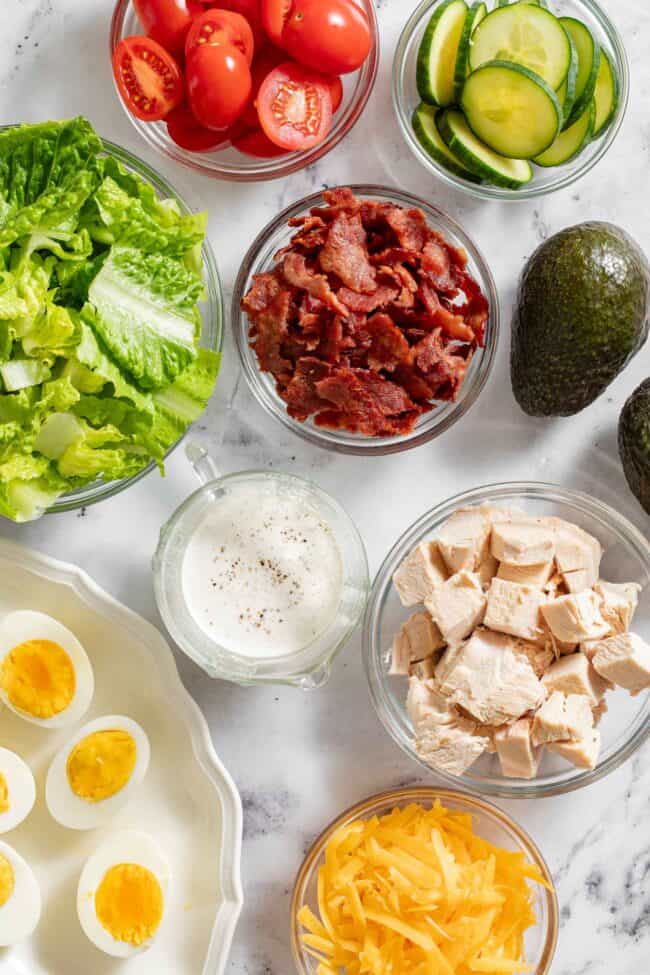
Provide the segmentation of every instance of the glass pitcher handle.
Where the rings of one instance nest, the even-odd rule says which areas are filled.
[[[185,453],[192,466],[197,477],[201,484],[204,485],[218,479],[221,475],[219,470],[215,462],[206,449],[196,443],[188,443],[185,448]]]

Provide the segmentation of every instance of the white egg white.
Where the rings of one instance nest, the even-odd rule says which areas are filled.
[[[94,691],[94,675],[89,659],[81,643],[67,627],[46,614],[26,610],[13,612],[2,619],[0,623],[0,667],[10,651],[26,641],[40,639],[55,642],[65,650],[71,660],[75,673],[75,691],[71,702],[65,710],[50,718],[44,719],[36,717],[17,708],[12,704],[4,690],[0,687],[0,699],[16,714],[30,722],[45,728],[61,728],[72,724],[81,719],[90,705]]]
[[[0,947],[12,946],[30,936],[38,924],[41,913],[41,896],[40,889],[32,870],[25,860],[8,844],[0,841],[0,855],[4,856],[11,866],[14,879],[14,887],[9,899],[0,908]]]
[[[35,801],[36,793],[34,778],[31,770],[21,757],[6,748],[0,747],[0,773],[6,782],[8,794],[9,808],[6,812],[0,812],[0,835],[13,829],[26,819],[33,807]]]
[[[161,887],[163,898],[163,920],[155,935],[160,931],[168,905],[168,898],[171,879],[171,871],[168,861],[158,844],[146,833],[134,830],[127,830],[111,834],[98,849],[87,860],[80,877],[77,896],[77,909],[81,926],[85,934],[100,950],[113,957],[128,958],[151,947],[156,937],[138,947],[114,939],[98,920],[95,905],[96,892],[106,874],[112,867],[126,863],[140,865],[155,875]]]
[[[125,716],[113,715],[96,719],[82,726],[57,754],[50,765],[46,781],[46,802],[52,817],[62,825],[75,830],[93,829],[109,821],[130,799],[146,775],[150,757],[150,747],[147,735],[139,724]],[[95,802],[88,801],[75,794],[71,788],[67,774],[67,765],[70,754],[78,742],[97,731],[122,730],[130,734],[136,745],[136,760],[133,772],[128,782],[118,793],[106,799]]]

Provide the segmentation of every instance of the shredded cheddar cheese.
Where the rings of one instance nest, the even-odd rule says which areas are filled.
[[[524,959],[524,934],[536,921],[529,880],[548,887],[538,867],[526,861],[524,854],[502,849],[479,837],[473,830],[471,816],[447,809],[437,801],[431,809],[414,804],[381,817],[352,823],[339,830],[327,844],[324,863],[318,874],[318,916],[305,905],[298,914],[304,948],[318,963],[317,975],[469,975],[474,972],[489,975],[522,975],[533,971]]]

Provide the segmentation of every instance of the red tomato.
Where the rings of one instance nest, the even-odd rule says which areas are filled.
[[[205,11],[194,20],[187,35],[185,51],[187,57],[196,46],[209,45],[217,46],[230,43],[240,50],[250,66],[253,60],[254,46],[253,32],[247,20],[239,14],[231,11],[214,9]]]
[[[332,114],[332,105],[328,80],[321,75],[293,62],[285,62],[269,74],[261,85],[257,99],[257,108],[262,129],[271,141],[282,148],[292,151],[306,150],[322,142],[330,129]]]
[[[256,103],[260,86],[268,75],[273,70],[280,64],[286,61],[286,54],[273,46],[268,44],[254,60],[252,67],[252,88],[251,97],[245,111],[242,116],[241,122],[251,128],[259,128],[260,123]]]
[[[212,3],[219,8],[239,13],[247,19],[253,31],[255,42],[255,47],[258,52],[266,41],[266,36],[263,28],[261,12],[261,0],[219,0],[215,2]]]
[[[187,6],[186,0],[134,0],[134,6],[138,17],[146,33],[165,48],[176,55],[182,54],[186,36],[190,26],[191,18]]]
[[[336,113],[342,102],[343,98],[343,85],[341,79],[338,77],[333,77],[329,79],[330,93],[332,101],[332,112]]]
[[[156,121],[164,119],[183,99],[183,81],[179,67],[172,55],[151,38],[138,35],[122,39],[113,56],[113,71],[120,94],[126,106],[133,115],[144,121]]]
[[[365,12],[352,0],[292,0],[290,11],[286,19],[281,37],[281,46],[294,58],[304,64],[324,73],[338,75],[356,71],[366,59],[371,49],[372,40],[369,22]]]
[[[186,70],[186,81],[190,106],[198,122],[207,128],[221,130],[230,127],[242,114],[250,97],[252,85],[250,69],[244,55],[234,46],[227,44],[218,46],[204,45],[193,49],[187,59]]]
[[[263,27],[266,33],[273,43],[277,45],[281,44],[283,31],[292,6],[292,0],[261,0],[261,11]]]
[[[178,146],[192,152],[207,152],[220,148],[224,148],[230,144],[230,129],[219,132],[205,128],[195,118],[190,108],[186,105],[180,105],[171,112],[166,120],[167,129],[170,137]]]
[[[272,158],[283,155],[288,153],[288,150],[281,148],[271,141],[259,127],[245,132],[233,138],[232,143],[234,147],[244,154],[259,158]]]

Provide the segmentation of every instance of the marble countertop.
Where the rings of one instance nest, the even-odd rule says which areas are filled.
[[[316,166],[280,182],[254,185],[221,184],[186,172],[146,150],[113,94],[107,50],[111,0],[3,0],[0,64],[0,122],[31,121],[85,114],[102,134],[144,156],[175,184],[192,205],[210,210],[210,236],[220,264],[227,300],[240,262],[252,238],[281,207],[325,184],[366,181],[399,186],[427,197],[459,219],[489,259],[501,294],[505,325],[494,374],[478,405],[442,439],[404,455],[372,459],[340,457],[307,445],[265,415],[238,381],[238,363],[229,342],[218,394],[193,434],[212,451],[224,473],[251,467],[281,469],[312,477],[344,503],[365,537],[373,572],[394,542],[418,515],[453,493],[488,482],[521,478],[553,481],[590,491],[625,512],[646,534],[650,523],[626,487],[616,455],[616,424],[622,402],[650,370],[648,346],[593,406],[570,420],[538,421],[523,416],[511,395],[508,373],[508,323],[513,293],[522,263],[542,240],[564,226],[591,218],[609,220],[623,226],[650,253],[650,114],[649,6],[639,0],[607,0],[606,4],[624,36],[632,68],[632,100],[621,134],[607,157],[575,187],[540,201],[509,205],[474,201],[447,189],[421,169],[402,142],[390,103],[390,65],[395,42],[414,0],[377,0],[382,31],[383,56],[377,85],[366,112],[347,140]],[[289,689],[244,689],[211,680],[179,656],[181,675],[207,717],[217,749],[241,789],[245,813],[244,874],[246,901],[227,975],[287,975],[292,970],[287,921],[290,887],[302,855],[317,832],[340,810],[375,791],[425,780],[383,731],[372,710],[363,676],[358,635],[338,660],[329,686],[310,695]],[[578,793],[554,799],[500,803],[523,824],[544,852],[557,882],[563,924],[552,975],[628,975],[647,972],[650,956],[650,775],[647,748],[605,780]],[[88,510],[51,517],[29,526],[0,525],[0,534],[83,567],[114,596],[158,624],[149,564],[160,526],[195,485],[182,451],[176,452],[164,480],[153,474],[127,493]]]

